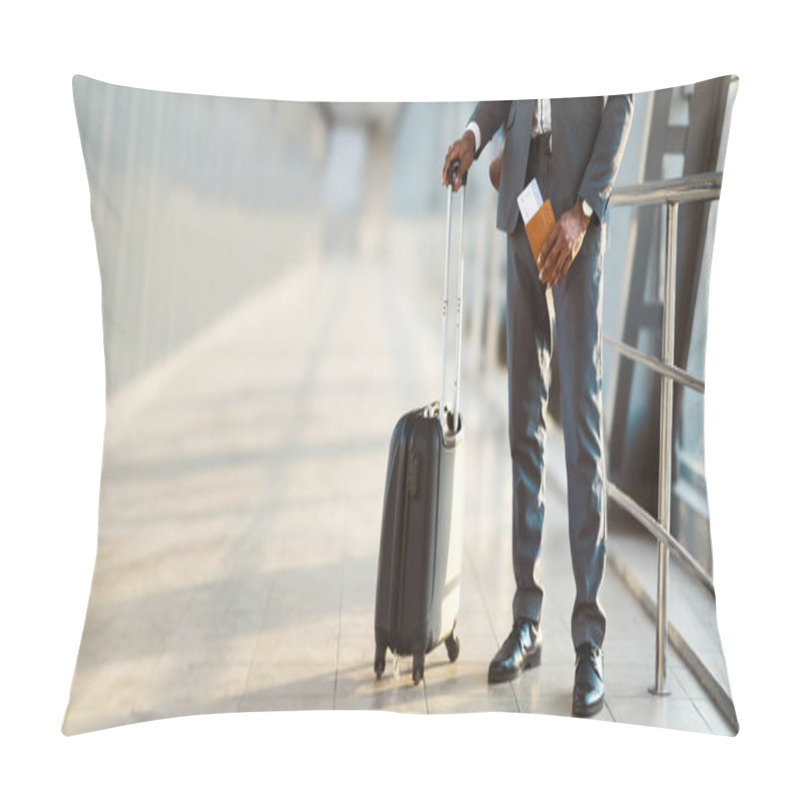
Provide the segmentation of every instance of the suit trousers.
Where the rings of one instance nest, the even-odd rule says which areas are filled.
[[[569,539],[576,593],[571,626],[574,647],[586,641],[602,648],[607,621],[597,598],[605,571],[607,532],[602,423],[602,265],[605,229],[593,218],[577,256],[560,287],[553,286],[549,293],[539,281],[535,261],[521,219],[508,238],[507,314],[509,430],[513,483],[513,565],[516,582],[513,610],[515,619],[526,617],[540,622],[543,594],[538,575],[545,504],[544,458],[547,408],[553,347],[557,341],[563,430],[566,455]],[[544,198],[552,195],[551,159],[545,149],[532,147],[527,179],[535,174]]]

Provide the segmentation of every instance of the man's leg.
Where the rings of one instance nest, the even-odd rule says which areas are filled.
[[[561,383],[562,413],[567,468],[569,531],[576,596],[572,617],[572,636],[576,651],[576,665],[572,710],[575,716],[590,716],[600,711],[604,705],[603,644],[607,622],[598,600],[606,562],[606,519],[602,425],[602,232],[594,223],[587,234],[580,252],[561,287],[555,289],[553,295],[556,318],[556,338],[559,355],[559,375]]]
[[[604,573],[606,557],[606,518],[602,426],[602,273],[601,231],[593,225],[562,286],[554,289],[555,318],[568,484],[569,535],[576,593],[572,617],[572,637],[575,648],[587,642],[602,649],[607,621],[597,599]]]
[[[509,410],[509,436],[512,461],[513,497],[513,518],[512,551],[516,588],[513,604],[514,619],[528,618],[538,623],[541,615],[543,593],[534,573],[539,559],[544,512],[544,476],[545,414],[548,395],[552,346],[552,320],[544,289],[537,279],[537,272],[524,227],[519,225],[508,241],[507,320]]]
[[[513,503],[512,553],[516,587],[513,603],[514,627],[489,665],[489,682],[507,681],[517,676],[522,669],[539,663],[541,645],[538,626],[541,614],[543,593],[534,573],[539,559],[544,511],[544,460],[545,417],[552,345],[552,320],[544,290],[537,280],[534,262],[524,227],[520,224],[508,240],[507,315],[507,339],[509,394],[509,430],[512,461]]]

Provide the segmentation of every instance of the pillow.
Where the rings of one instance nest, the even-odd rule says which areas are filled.
[[[381,679],[375,675],[376,597],[389,439],[396,419],[442,394],[441,300],[447,194],[440,179],[445,152],[471,119],[473,103],[307,103],[214,97],[133,89],[75,76],[73,86],[100,269],[106,380],[106,421],[94,576],[63,729],[69,735],[152,719],[233,711],[377,709],[416,713],[499,711],[571,715],[575,666],[575,620],[565,457],[570,451],[569,385],[559,378],[572,353],[556,323],[547,423],[547,506],[537,578],[544,590],[542,664],[509,682],[487,684],[487,667],[511,628],[514,596],[512,471],[507,412],[510,319],[505,298],[510,269],[503,220],[516,218],[513,127],[545,107],[523,101],[491,104],[496,118],[480,148],[464,198],[463,399],[466,451],[457,659],[443,646],[426,653],[423,685],[415,687],[408,655],[391,656]],[[552,164],[581,138],[617,150],[604,161],[614,173],[583,182],[590,208],[587,238],[602,277],[604,403],[608,551],[603,580],[605,697],[599,719],[722,734],[738,729],[717,628],[704,464],[702,400],[709,276],[717,205],[736,79],[730,76],[633,96],[633,113],[614,143],[611,99],[585,98],[552,101]],[[672,318],[672,366],[662,369],[662,320]],[[674,384],[663,416],[672,429],[661,443],[661,385]],[[557,219],[572,206],[555,183],[551,189]],[[498,195],[487,173],[505,147]],[[559,286],[541,295],[556,314],[565,294]],[[455,335],[445,329],[445,350],[455,348]],[[580,111],[563,134],[568,109]],[[673,254],[674,279],[664,276]],[[668,607],[657,602],[668,585]]]

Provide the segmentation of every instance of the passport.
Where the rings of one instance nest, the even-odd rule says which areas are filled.
[[[539,262],[542,247],[550,232],[555,225],[555,218],[550,199],[543,200],[536,178],[534,178],[518,197],[517,201],[523,220],[526,232],[538,269],[540,269]]]

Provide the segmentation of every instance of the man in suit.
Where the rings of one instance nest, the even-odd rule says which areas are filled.
[[[513,513],[512,550],[516,589],[512,605],[514,621],[512,630],[489,666],[489,682],[510,681],[526,668],[538,664],[541,650],[540,623],[543,593],[537,577],[544,509],[544,463],[545,421],[554,333],[558,346],[562,415],[567,465],[569,537],[576,592],[571,625],[576,664],[572,709],[575,716],[595,715],[604,705],[602,646],[607,622],[597,599],[607,558],[601,392],[602,372],[602,266],[609,198],[628,136],[633,109],[633,95],[544,100],[482,102],[477,105],[464,133],[447,151],[442,182],[452,161],[460,161],[452,182],[457,192],[472,164],[501,125],[505,124],[505,145],[499,187],[497,225],[508,236],[507,319],[510,442],[513,482]],[[542,247],[538,269],[518,209],[517,196],[535,176],[544,199],[550,198],[557,223]]]

